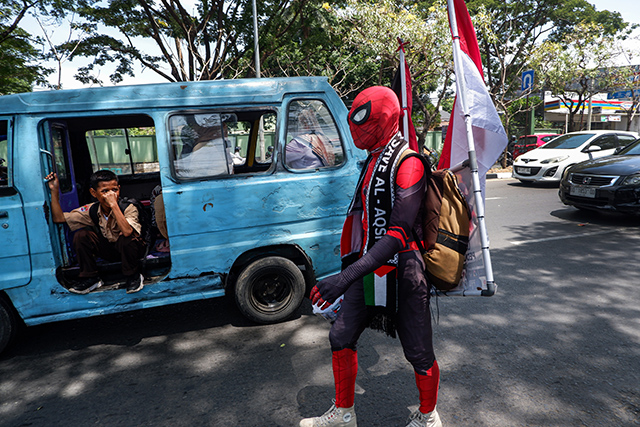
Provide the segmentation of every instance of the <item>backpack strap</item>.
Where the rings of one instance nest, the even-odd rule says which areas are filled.
[[[410,157],[415,157],[419,159],[423,164],[428,180],[428,176],[431,172],[431,165],[429,159],[425,157],[417,152],[411,149],[406,149],[400,156],[398,163],[400,165],[402,162]]]
[[[95,202],[90,206],[89,211],[89,215],[92,221],[99,231],[99,214],[98,216],[99,203]],[[121,198],[118,203],[121,211],[124,215],[124,212],[130,204],[134,203],[125,198]]]
[[[426,175],[425,190],[425,195],[428,190],[429,184],[429,180],[431,172],[431,166],[428,160],[417,152],[411,149],[406,149],[400,156],[398,163],[398,171],[403,161],[411,157],[416,157],[423,163],[424,171]],[[426,250],[424,246],[422,241],[413,227],[411,229],[413,238],[417,245],[421,254],[424,256],[426,254]]]
[[[99,221],[98,212],[99,204],[100,203],[96,202],[90,206],[89,210],[89,214],[91,219],[94,224],[98,229],[99,231]]]
[[[120,209],[123,214],[124,214],[124,212],[130,204],[134,204],[133,202],[126,198],[121,198],[118,203]],[[141,220],[140,218],[139,221]]]

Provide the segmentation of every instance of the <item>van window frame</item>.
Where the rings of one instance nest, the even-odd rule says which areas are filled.
[[[65,194],[74,191],[73,174],[73,170],[70,163],[71,155],[69,148],[69,137],[67,127],[65,123],[54,120],[46,120],[44,128],[46,145],[47,149],[52,153],[54,159],[53,170],[58,176],[60,187],[60,193]],[[54,138],[54,130],[60,137],[59,145]],[[60,176],[59,167],[64,166],[64,176]]]
[[[309,97],[296,95],[290,98],[288,98],[284,107],[286,113],[283,138],[285,140],[280,144],[282,148],[282,165],[288,172],[298,174],[312,173],[324,171],[332,171],[344,167],[348,160],[347,151],[345,145],[345,137],[342,132],[337,120],[332,110],[329,105],[328,100],[322,97],[318,96]],[[289,112],[291,104],[297,101],[319,101],[323,103],[332,119],[340,140],[340,144],[342,151],[343,161],[338,165],[316,168],[298,169],[290,167],[286,162],[285,153],[287,134],[289,127]]]
[[[165,127],[165,132],[167,140],[167,147],[169,157],[171,177],[177,182],[182,182],[186,183],[204,181],[211,181],[224,179],[245,178],[256,175],[262,176],[274,174],[278,168],[277,165],[279,158],[277,153],[281,145],[279,141],[281,108],[280,105],[262,104],[258,106],[243,106],[238,108],[231,106],[208,108],[190,108],[170,111],[166,116]],[[243,112],[261,112],[263,116],[269,113],[275,114],[275,123],[273,153],[268,169],[262,171],[260,170],[237,173],[192,177],[180,177],[176,172],[175,164],[176,158],[171,135],[171,118],[177,115],[214,114],[235,114]],[[254,156],[254,162],[256,161],[255,152],[255,146],[253,150],[249,150]]]
[[[12,160],[13,156],[13,146],[12,142],[13,138],[13,130],[14,116],[0,116],[0,121],[7,121],[7,132],[6,136],[7,146],[7,158],[5,159],[7,170],[7,180],[5,185],[0,186],[0,197],[5,196],[11,196],[17,194],[17,190],[13,184],[13,169],[14,169]]]

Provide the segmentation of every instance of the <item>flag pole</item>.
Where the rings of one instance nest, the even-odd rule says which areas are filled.
[[[403,115],[403,136],[405,141],[409,142],[409,129],[408,118],[407,111],[408,113],[407,104],[406,85],[405,72],[406,74],[405,63],[405,59],[404,44],[402,40],[398,37],[399,49],[400,72],[401,78],[401,104]]]
[[[460,44],[460,40],[455,13],[455,8],[453,0],[448,0],[448,11],[453,39],[453,45],[454,67],[456,76],[457,90],[457,97],[460,103],[465,122],[468,147],[468,154],[469,166],[472,180],[476,212],[480,234],[483,259],[487,284],[487,290],[482,291],[482,296],[491,296],[495,294],[496,288],[494,280],[489,248],[489,243],[485,217],[484,202],[480,182],[471,119],[466,98],[466,84],[462,67],[462,62]]]

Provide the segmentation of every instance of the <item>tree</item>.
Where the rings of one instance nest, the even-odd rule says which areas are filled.
[[[627,119],[626,130],[629,131],[633,120],[640,112],[640,65],[630,65],[634,57],[637,57],[639,52],[635,52],[631,50],[626,50],[624,54],[626,61],[629,65],[614,68],[611,72],[615,75],[611,86],[609,89],[610,92],[617,92],[621,91],[628,92],[624,98],[630,98],[630,101],[623,103],[620,107],[625,113]]]
[[[4,0],[0,6],[0,95],[31,91],[34,84],[45,84],[45,77],[50,70],[34,64],[39,58],[39,52],[32,46],[30,35],[22,29],[19,25],[28,12],[37,6],[38,1],[24,1]]]
[[[317,6],[310,6],[302,15],[299,26],[291,31],[292,36],[288,43],[281,44],[279,48],[262,63],[263,75],[271,77],[290,76],[326,76],[329,82],[343,99],[348,100],[356,93],[375,82],[379,66],[375,58],[370,55],[370,51],[361,49],[353,49],[349,39],[349,35],[353,27],[351,23],[338,16],[336,7],[341,5],[325,3]]]
[[[191,81],[254,76],[253,18],[251,0],[198,0],[194,3],[178,0],[163,0],[156,2],[145,0],[116,0],[106,3],[95,0],[78,0],[82,3],[75,9],[90,31],[83,40],[72,40],[59,47],[70,51],[78,44],[74,55],[94,58],[92,63],[80,69],[77,78],[85,82],[102,83],[95,74],[96,68],[109,63],[116,63],[116,69],[109,77],[113,83],[121,82],[125,75],[134,76],[133,64],[137,63],[170,81]],[[314,28],[321,6],[319,0],[258,0],[260,38],[260,60],[268,65],[265,70],[267,75],[279,74],[282,63],[269,61],[278,51],[292,51],[300,58],[313,50],[307,43],[310,29]]]
[[[21,36],[19,24],[26,15],[29,10],[33,8],[38,4],[38,0],[30,1],[4,0],[0,5],[0,44],[11,38],[15,38],[16,35]]]
[[[630,131],[631,125],[634,119],[640,112],[640,88],[630,89],[631,94],[629,102],[621,105],[622,110],[624,111],[627,119],[626,128],[627,131]]]
[[[568,131],[576,131],[575,116],[580,113],[580,121],[576,129],[582,129],[584,121],[585,104],[596,94],[605,91],[620,79],[615,72],[614,61],[621,53],[616,47],[616,37],[607,34],[602,26],[594,24],[581,24],[576,26],[573,33],[565,35],[560,42],[546,41],[535,50],[531,58],[531,64],[538,71],[545,88],[551,91],[554,96],[558,97],[562,105],[568,109]]]
[[[343,34],[344,50],[350,52],[356,52],[367,60],[369,64],[375,64],[376,76],[371,78],[375,83],[388,86],[398,65],[398,37],[408,44],[405,47],[406,59],[411,72],[414,104],[414,113],[413,117],[419,144],[424,143],[426,133],[439,123],[439,108],[444,98],[450,94],[450,88],[453,77],[452,47],[445,2],[438,0],[433,6],[405,5],[389,0],[384,0],[374,3],[348,0],[345,7],[334,9],[333,14],[344,22],[348,30]],[[431,93],[435,93],[435,105],[431,100]]]
[[[520,106],[519,100],[526,98],[528,94],[520,91],[520,75],[529,68],[529,57],[542,41],[559,42],[572,33],[583,23],[597,23],[604,34],[610,35],[617,34],[621,37],[626,36],[634,27],[624,21],[618,12],[596,11],[593,5],[584,0],[469,0],[467,5],[472,16],[487,15],[492,19],[478,19],[476,25],[479,44],[485,66],[485,74],[489,90],[499,111],[503,112],[503,119],[506,130],[510,128],[510,119],[523,111],[509,107],[514,102]],[[539,79],[529,93],[537,93],[541,88]]]
[[[65,22],[69,30],[66,42],[57,47],[51,39],[55,31],[64,26],[61,24],[62,18],[50,17],[45,16],[41,17],[35,15],[34,18],[40,26],[43,35],[46,42],[42,57],[46,60],[54,60],[57,64],[57,83],[51,87],[57,89],[62,89],[62,65],[66,62],[71,59],[75,51],[81,42],[83,36],[89,32],[89,28],[88,24],[79,24],[73,21],[73,17]],[[70,42],[78,32],[81,38],[74,43]]]

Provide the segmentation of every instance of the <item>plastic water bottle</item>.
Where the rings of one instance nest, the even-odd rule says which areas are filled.
[[[339,312],[341,308],[341,305],[344,299],[344,294],[335,300],[331,305],[324,309],[319,308],[318,303],[313,306],[313,313],[320,316],[324,318],[332,323],[337,319]]]

